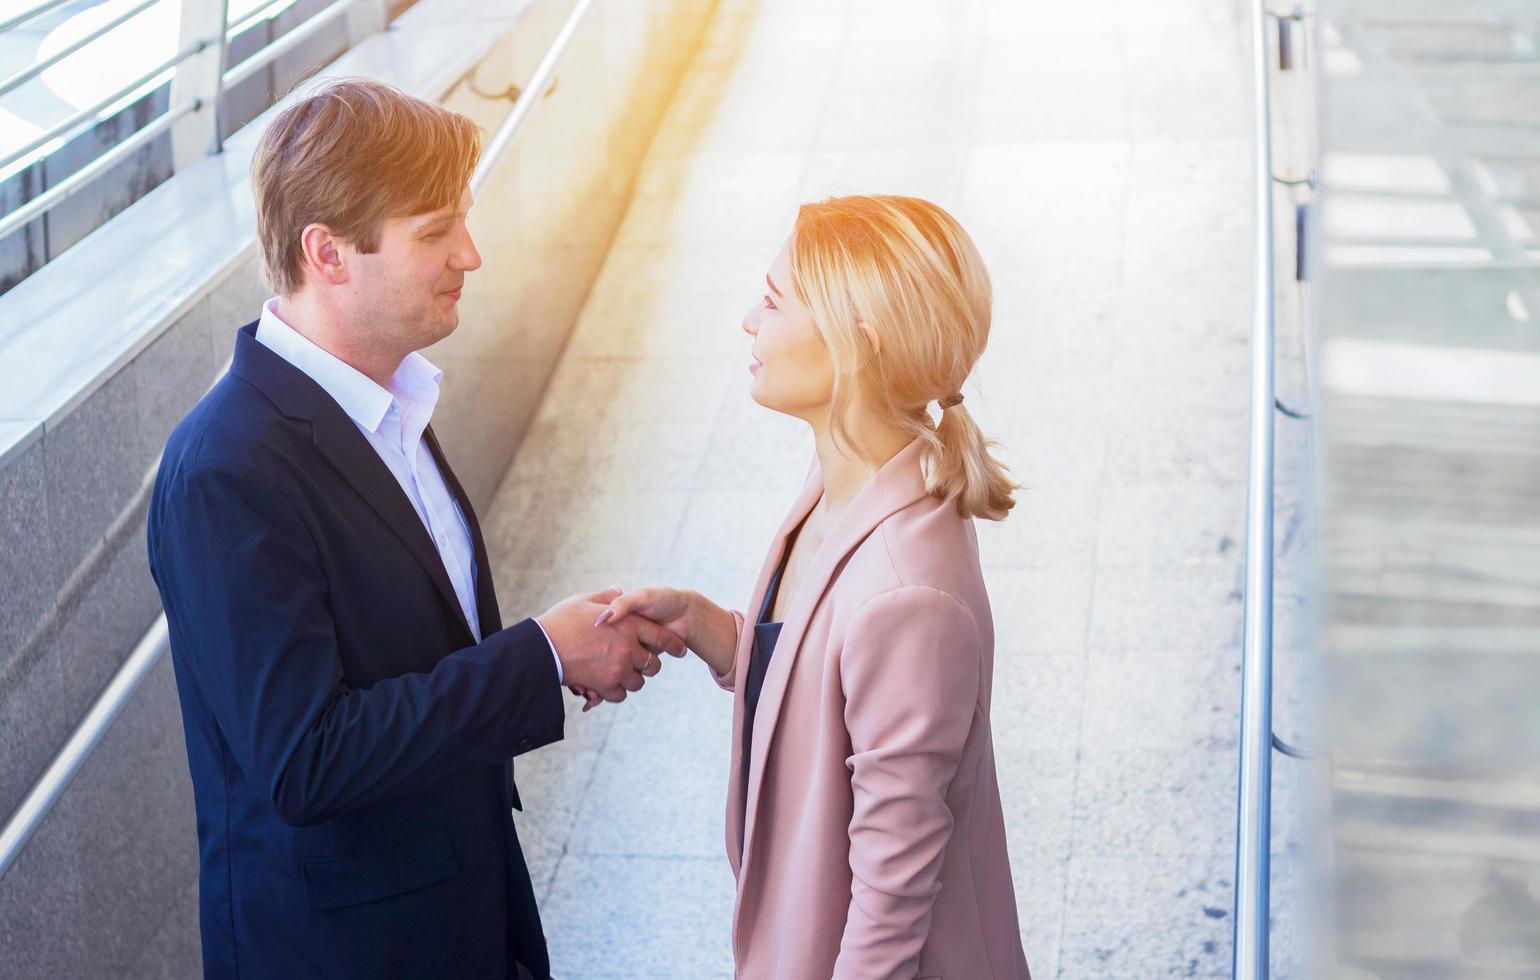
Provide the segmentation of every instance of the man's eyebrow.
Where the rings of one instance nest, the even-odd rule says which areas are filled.
[[[428,219],[422,222],[418,227],[418,233],[438,230],[448,225],[453,216],[441,214]]]
[[[765,277],[770,289],[777,297],[781,297],[782,294],[768,274]]]

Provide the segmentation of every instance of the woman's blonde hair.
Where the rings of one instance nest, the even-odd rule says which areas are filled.
[[[960,390],[987,344],[993,300],[987,270],[972,240],[948,212],[929,202],[907,196],[841,196],[800,207],[791,244],[791,280],[797,297],[808,307],[834,361],[835,375],[831,425],[835,440],[854,447],[846,421],[855,384],[865,407],[925,443],[923,458],[927,489],[939,498],[954,497],[962,516],[1002,520],[1013,505],[1014,484],[989,450],[992,445],[960,402]],[[863,323],[875,331],[880,343],[875,348],[863,333]],[[929,414],[931,401],[942,402],[939,425]]]

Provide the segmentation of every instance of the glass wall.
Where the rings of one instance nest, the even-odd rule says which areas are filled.
[[[410,2],[387,6],[378,0],[227,0],[162,0],[12,0],[0,3],[0,294],[73,245],[184,166],[267,109],[313,66],[327,63]],[[177,140],[194,143],[195,153],[176,149]]]
[[[1540,551],[1540,78],[1540,7],[1528,1],[1325,0],[1318,25],[1322,199],[1316,317],[1323,421],[1323,643],[1332,777],[1329,851],[1335,884],[1334,949],[1342,977],[1533,977],[1540,973]]]

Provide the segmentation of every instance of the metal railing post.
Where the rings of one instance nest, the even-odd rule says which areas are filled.
[[[172,80],[170,102],[173,106],[196,100],[199,107],[178,121],[172,129],[171,136],[174,171],[179,172],[221,148],[220,115],[226,46],[227,0],[186,0],[181,5],[180,47],[196,44],[202,39],[214,39],[211,43],[179,65]]]

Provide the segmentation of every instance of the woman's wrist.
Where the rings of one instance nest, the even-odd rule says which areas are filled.
[[[683,639],[688,649],[696,651],[703,628],[703,612],[707,603],[703,595],[693,590],[685,589],[680,591],[684,599],[685,611],[681,618],[684,629]]]
[[[686,594],[686,630],[690,635],[684,638],[689,648],[719,674],[724,674],[731,667],[736,639],[736,625],[731,613],[723,609],[698,592],[689,589]]]
[[[714,613],[720,612],[717,606],[699,592],[692,590],[686,590],[687,611],[686,615],[687,631],[690,635],[686,640],[688,647],[709,664],[715,664],[715,659],[712,655],[717,644],[713,642],[717,631],[713,629],[714,623]]]

